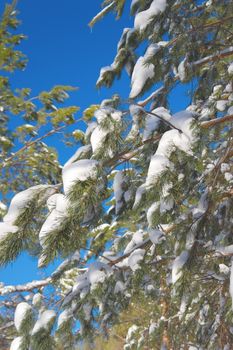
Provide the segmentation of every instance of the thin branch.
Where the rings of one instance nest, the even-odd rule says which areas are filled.
[[[233,121],[233,115],[226,115],[226,116],[219,118],[214,119],[209,121],[203,122],[201,123],[201,127],[204,128],[209,128],[214,126],[218,124],[219,124],[229,121]]]

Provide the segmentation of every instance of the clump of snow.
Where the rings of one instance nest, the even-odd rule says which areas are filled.
[[[171,124],[182,131],[186,136],[190,138],[191,141],[195,141],[195,138],[193,132],[192,123],[193,125],[194,116],[193,112],[192,112],[188,110],[184,110],[178,112],[171,116],[173,117],[169,120]]]
[[[123,293],[124,292],[126,288],[125,284],[121,281],[117,281],[114,289],[114,294],[121,293]]]
[[[156,202],[152,204],[149,208],[147,212],[147,220],[150,228],[151,227],[153,226],[153,214],[158,210],[159,206],[159,202]]]
[[[181,82],[184,82],[186,80],[187,74],[187,58],[183,59],[185,60],[182,60],[178,67],[178,75]]]
[[[130,342],[130,341],[135,333],[138,331],[138,326],[136,325],[132,325],[128,330],[126,338],[126,341],[127,343]]]
[[[216,106],[217,110],[221,111],[221,112],[225,110],[227,106],[228,102],[227,100],[218,100],[216,104]]]
[[[94,153],[98,152],[101,147],[102,147],[107,135],[108,135],[109,131],[110,130],[104,129],[100,126],[97,126],[94,130],[92,134],[91,135],[91,142],[93,153]]]
[[[46,310],[42,312],[39,318],[36,322],[32,330],[32,336],[34,336],[43,331],[50,332],[51,329],[54,323],[56,318],[56,314],[55,311],[51,310]]]
[[[162,231],[155,229],[154,230],[150,230],[148,231],[149,235],[149,237],[152,243],[157,244],[161,243],[162,239],[164,239],[164,233]]]
[[[153,18],[154,17],[164,12],[165,10],[167,5],[167,1],[165,0],[153,0],[150,6],[147,10],[137,13],[135,17],[134,26],[135,28],[141,31],[144,31],[150,23]]]
[[[72,313],[70,309],[66,309],[61,313],[60,314],[58,318],[57,325],[58,330],[60,328],[72,318]]]
[[[228,115],[232,115],[233,113],[233,106],[232,106],[228,109],[227,113]]]
[[[47,185],[38,185],[29,188],[16,194],[11,201],[10,206],[6,215],[4,216],[3,220],[4,222],[8,222],[15,223],[18,218],[23,212],[30,204],[30,203],[37,194],[38,196],[38,200],[43,201],[41,200],[45,200],[50,196],[57,191],[57,190],[55,186]]]
[[[226,256],[229,255],[233,255],[233,245],[229,245],[227,246],[221,246],[216,248],[216,253],[220,255]]]
[[[144,56],[139,57],[134,67],[131,80],[131,91],[129,96],[130,98],[134,98],[138,96],[142,91],[145,85],[148,80],[153,78],[155,73],[155,67],[152,63],[148,63],[148,60],[158,52],[164,44],[163,42],[155,44],[152,44],[148,47]]]
[[[92,133],[97,126],[97,123],[95,122],[90,122],[86,124],[88,125],[86,130],[85,133],[85,139],[88,140],[89,140],[90,137]]]
[[[17,226],[13,225],[12,225],[9,223],[1,222],[0,225],[0,241],[4,239],[9,233],[15,233],[17,232],[19,228]]]
[[[228,73],[229,75],[233,75],[233,61],[228,67]]]
[[[92,263],[88,269],[83,274],[78,276],[75,284],[72,290],[72,293],[66,298],[66,302],[69,302],[69,299],[73,297],[75,295],[79,294],[80,298],[84,298],[90,289],[95,289],[98,284],[99,283],[103,283],[105,279],[106,278],[112,274],[112,268],[107,264],[99,261],[95,261],[97,262]]]
[[[219,264],[219,269],[220,273],[222,273],[226,275],[228,275],[230,271],[229,267],[224,264]]]
[[[147,114],[145,121],[145,126],[143,134],[143,141],[144,141],[150,138],[154,132],[155,131],[156,131],[160,123],[160,121],[158,117],[156,116]],[[152,113],[157,115],[165,120],[169,120],[171,117],[171,116],[168,110],[163,107],[159,107],[153,110],[152,109]]]
[[[40,308],[41,305],[43,300],[43,297],[41,293],[36,293],[33,297],[32,303],[34,307],[35,306],[36,308]]]
[[[118,171],[115,176],[114,179],[113,183],[113,187],[115,199],[116,204],[115,205],[115,211],[117,215],[120,211],[122,207],[124,202],[123,199],[124,189],[123,191],[123,186],[125,179],[125,177],[123,171]]]
[[[23,342],[23,337],[16,337],[12,342],[10,348],[10,350],[22,350]]]
[[[182,272],[181,270],[184,265],[187,261],[189,256],[189,252],[185,250],[180,255],[176,257],[172,264],[172,283],[175,284],[182,276]]]
[[[84,159],[77,161],[63,168],[62,174],[64,190],[65,194],[68,194],[72,188],[76,181],[85,181],[89,179],[94,179],[95,177],[96,179],[98,162],[95,160]]]
[[[43,224],[39,233],[39,240],[42,247],[46,247],[46,240],[48,235],[55,230],[58,229],[66,217],[67,215],[67,211],[69,204],[69,203],[66,197],[62,194],[56,194],[52,196],[47,204],[51,211],[49,215]]]
[[[132,271],[135,271],[140,268],[139,264],[143,259],[145,254],[145,250],[143,249],[138,248],[133,251],[128,258],[128,264]]]
[[[32,312],[33,314],[32,308],[28,303],[24,302],[22,302],[17,305],[14,316],[14,322],[16,330],[20,333],[23,333],[25,329],[25,324],[27,329],[28,323],[32,317]]]
[[[138,187],[136,192],[135,197],[133,208],[136,208],[139,204],[141,201],[143,194],[147,193],[146,192],[146,184],[142,184],[142,185]]]
[[[206,211],[208,207],[208,190],[206,190],[201,196],[201,197],[196,208],[194,208],[192,212],[193,214],[194,219],[196,219],[202,216]]]
[[[124,254],[127,254],[133,250],[136,246],[141,244],[142,242],[143,244],[143,240],[145,232],[141,229],[132,234],[132,237],[130,241],[127,245],[124,251]],[[128,235],[132,233],[128,232],[125,234]]]
[[[172,164],[166,156],[160,155],[155,154],[155,155],[151,157],[151,159],[147,175],[146,182],[147,185],[151,185],[151,184],[155,183],[155,182],[161,174],[161,173],[170,168],[171,168]]]
[[[153,335],[153,334],[156,330],[158,327],[157,323],[154,323],[154,322],[150,324],[149,329],[149,334],[150,336]]]
[[[92,148],[90,144],[83,146],[78,148],[78,149],[74,154],[73,156],[69,158],[69,160],[64,164],[64,168],[65,167],[71,164],[76,161],[80,158],[87,155],[90,151],[91,153]]]
[[[164,133],[159,143],[156,153],[157,155],[161,155],[166,157],[170,157],[171,153],[177,148],[183,151],[188,154],[191,154],[191,145],[190,138],[183,133],[181,133],[177,130],[172,129]]]
[[[232,302],[232,309],[233,307],[233,259],[231,259],[231,263],[230,278],[230,282],[229,291],[231,296]]]

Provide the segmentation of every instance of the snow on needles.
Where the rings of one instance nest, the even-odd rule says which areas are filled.
[[[132,72],[131,87],[130,98],[134,98],[138,96],[142,91],[148,79],[153,79],[155,72],[155,68],[154,64],[150,63],[148,63],[148,60],[156,54],[160,49],[163,44],[157,43],[159,44],[152,44],[148,47],[144,56],[139,57],[134,67],[133,74]]]
[[[19,333],[22,333],[24,329],[25,324],[32,316],[32,308],[28,303],[24,302],[22,302],[17,305],[14,316],[14,321],[15,327]]]
[[[51,310],[44,310],[46,311],[42,312],[39,318],[36,322],[32,330],[32,336],[33,336],[41,332],[41,331],[45,331],[50,332],[52,326],[53,326],[56,316],[56,315],[55,311]]]
[[[183,266],[184,266],[187,261],[189,256],[189,252],[185,250],[178,256],[177,256],[173,262],[172,267],[172,283],[175,284],[182,276],[182,272],[181,270]]]
[[[29,188],[16,194],[11,201],[9,209],[8,208],[8,213],[3,217],[3,221],[8,223],[15,223],[15,222],[21,214],[30,204],[31,200],[33,200],[34,196],[38,195],[38,200],[42,200],[47,198],[57,191],[56,186],[46,185],[38,185]]]
[[[167,1],[165,0],[153,0],[150,6],[147,10],[140,12],[135,16],[134,27],[139,30],[141,31],[145,30],[150,23],[153,18],[154,17],[165,11],[167,5]]]
[[[80,181],[86,181],[86,180],[95,178],[97,174],[97,171],[98,161],[94,160],[84,159],[77,161],[63,168],[62,174],[64,190],[65,194],[67,195],[70,191],[75,182]]]
[[[50,197],[47,201],[47,205],[50,212],[49,216],[47,218],[42,226],[40,230],[39,237],[40,245],[43,247],[47,246],[46,245],[46,239],[49,234],[60,227],[62,223],[66,217],[69,204],[67,197],[60,193],[57,193]]]
[[[21,350],[23,345],[23,337],[19,336],[21,337],[17,337],[12,341],[11,345],[10,350]]]

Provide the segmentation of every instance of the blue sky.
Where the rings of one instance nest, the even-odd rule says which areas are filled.
[[[28,56],[29,62],[26,69],[22,72],[17,72],[12,78],[12,86],[17,87],[30,87],[34,96],[43,90],[48,90],[54,86],[59,84],[78,86],[79,90],[71,95],[70,104],[79,106],[83,109],[94,103],[98,103],[103,99],[111,96],[115,93],[119,93],[123,99],[128,97],[130,80],[124,72],[120,80],[116,82],[112,88],[97,90],[95,85],[101,66],[110,65],[115,55],[117,43],[121,35],[123,28],[132,26],[132,20],[127,7],[122,18],[116,22],[113,15],[109,15],[95,26],[91,31],[87,24],[100,9],[101,0],[87,0],[83,1],[75,0],[19,0],[18,5],[21,22],[20,31],[29,37],[21,44],[21,50]],[[15,263],[10,264],[7,268],[0,271],[0,281],[11,284],[22,283],[44,276],[44,272],[37,272],[37,261],[24,253]],[[187,99],[183,93],[183,88],[172,95],[171,103],[173,112],[185,107]],[[72,150],[60,143],[58,151],[60,155],[60,160],[62,164],[71,156]],[[59,144],[55,136],[49,143]],[[48,270],[53,270],[55,266],[51,266]]]

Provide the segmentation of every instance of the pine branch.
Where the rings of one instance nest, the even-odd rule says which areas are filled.
[[[219,118],[214,119],[209,121],[203,122],[201,123],[201,127],[204,128],[209,128],[222,123],[229,121],[233,121],[233,115],[226,115],[226,116]]]
[[[49,277],[43,280],[39,280],[30,282],[23,285],[17,285],[15,286],[11,285],[0,288],[0,295],[4,295],[12,293],[22,292],[26,292],[31,291],[34,289],[39,289],[48,285],[52,283],[52,279],[53,278]]]
[[[219,51],[219,53],[208,56],[201,59],[192,63],[190,63],[190,65],[195,67],[203,65],[210,62],[216,61],[229,56],[233,55],[233,46],[229,47],[228,48],[221,51]]]

